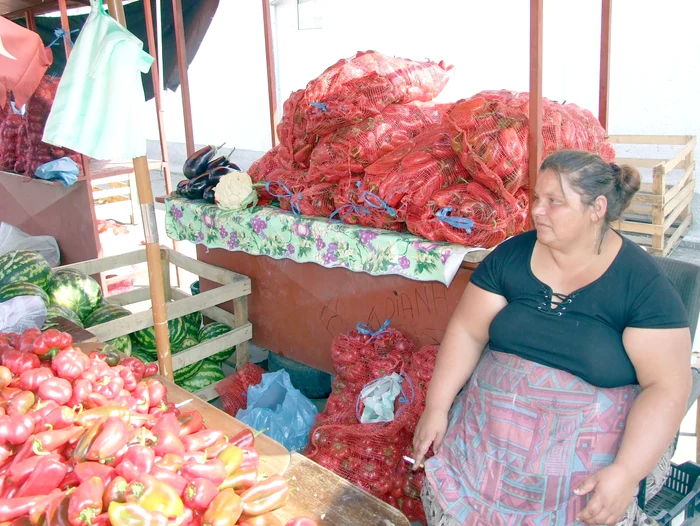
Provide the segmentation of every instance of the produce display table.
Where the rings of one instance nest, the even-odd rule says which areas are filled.
[[[329,373],[333,372],[330,349],[333,337],[355,327],[358,322],[366,323],[375,330],[389,318],[393,327],[401,330],[422,345],[438,344],[475,266],[489,251],[444,243],[433,243],[409,234],[332,223],[325,219],[300,216],[264,206],[249,212],[226,212],[213,205],[169,197],[166,201],[166,233],[173,239],[197,243],[198,260],[251,277],[252,292],[249,298],[249,319],[255,328],[253,343]],[[200,291],[210,290],[217,285],[203,278],[200,282]]]

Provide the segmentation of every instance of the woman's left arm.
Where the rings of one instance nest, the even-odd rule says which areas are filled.
[[[691,388],[690,354],[691,342],[689,329],[658,329],[626,328],[623,334],[623,344],[634,367],[642,390],[635,401],[630,411],[620,449],[613,464],[599,471],[584,481],[575,491],[578,496],[593,492],[588,503],[578,516],[579,520],[591,524],[615,524],[625,512],[630,503],[637,485],[651,472],[678,431],[686,410]]]

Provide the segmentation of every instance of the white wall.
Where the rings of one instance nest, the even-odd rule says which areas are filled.
[[[296,0],[281,0],[274,8],[280,102],[340,58],[350,56],[359,50],[375,49],[384,53],[416,59],[442,60],[455,65],[454,76],[439,99],[444,101],[461,99],[483,89],[528,90],[529,4],[527,0],[335,0],[320,0],[324,5],[324,29],[297,31]],[[700,3],[695,0],[614,0],[610,110],[610,132],[637,134],[700,134]],[[195,137],[197,144],[223,142],[241,149],[266,150],[270,147],[266,75],[261,7],[259,0],[220,0],[219,10],[190,70]],[[572,101],[597,113],[600,30],[600,0],[546,0],[544,20],[544,94],[551,99]],[[179,91],[166,97],[166,115],[169,141],[184,142]],[[157,139],[155,120],[148,137]]]

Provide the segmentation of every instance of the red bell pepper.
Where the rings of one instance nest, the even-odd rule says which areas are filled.
[[[103,495],[103,509],[108,509],[110,502],[126,503],[126,493],[128,484],[125,478],[120,476],[117,476],[106,485]]]
[[[4,389],[3,390],[9,386],[12,380],[12,372],[8,368],[4,366],[0,366],[0,389]]]
[[[142,361],[134,357],[128,357],[121,362],[122,366],[131,370],[135,378],[137,383],[142,381],[144,374],[145,366]]]
[[[53,410],[60,407],[55,401],[49,400],[44,401],[40,399],[27,413],[34,421],[36,429],[46,429],[46,419]]]
[[[131,393],[136,387],[138,383],[135,376],[133,372],[130,368],[124,368],[119,371],[119,376],[123,379],[124,383],[124,388]]]
[[[76,462],[82,462],[87,459],[87,455],[97,435],[101,429],[101,425],[107,420],[108,416],[103,416],[98,420],[91,423],[83,433],[77,443],[73,452],[73,460]],[[79,418],[80,414],[76,417]]]
[[[146,381],[148,388],[150,404],[150,407],[155,407],[159,405],[164,399],[167,391],[164,385],[157,379],[150,378]]]
[[[20,375],[19,386],[21,389],[33,391],[35,392],[43,381],[47,380],[55,376],[52,370],[47,367],[39,367],[39,368],[26,371]]]
[[[64,478],[67,472],[67,467],[65,463],[53,457],[43,457],[37,464],[34,470],[21,487],[15,497],[29,497],[49,494],[51,491],[56,490]]]
[[[60,490],[53,490],[33,508],[30,512],[29,517],[30,524],[33,526],[48,523],[48,509],[54,502],[58,503],[65,498],[65,493]]]
[[[163,456],[167,454],[173,454],[181,456],[184,456],[186,451],[182,441],[175,433],[165,430],[161,430],[155,434],[156,438],[156,444],[154,450],[157,456]]]
[[[5,387],[0,393],[0,402],[6,407],[8,402],[13,398],[23,391],[17,387]]]
[[[22,353],[32,353],[35,340],[41,335],[41,329],[31,328],[24,331],[17,342],[17,345],[12,346]]]
[[[93,392],[98,393],[102,395],[109,400],[112,400],[118,396],[124,387],[124,379],[119,376],[109,375],[105,375],[93,384]]]
[[[91,524],[91,526],[111,526],[111,522],[108,513],[107,514],[106,512],[99,515],[92,519]]]
[[[236,446],[241,447],[253,447],[255,442],[255,438],[266,431],[266,429],[253,433],[251,430],[246,428],[235,435],[229,439],[229,443]]]
[[[83,482],[82,482],[70,496],[68,512],[68,517],[72,526],[89,526],[92,519],[101,513],[103,508],[103,503],[102,499],[104,491],[104,483],[99,477],[93,477]]]
[[[49,459],[62,460],[61,456],[57,454],[51,454],[47,456],[37,456],[35,455],[16,463],[12,463],[8,468],[7,473],[9,482],[18,487],[20,487],[35,470],[39,462],[44,459]]]
[[[197,510],[206,510],[210,504],[219,493],[217,486],[210,480],[203,478],[195,478],[188,483],[184,491],[184,504],[190,508]]]
[[[44,500],[47,496],[29,496],[31,497],[15,498],[4,498],[0,499],[0,522],[8,522],[22,516],[29,515],[32,509]]]
[[[313,519],[309,517],[295,517],[286,523],[285,526],[318,526],[318,523]]]
[[[168,518],[161,513],[148,511],[139,505],[131,503],[122,504],[115,502],[109,504],[108,513],[110,521],[112,526],[168,526]]]
[[[34,422],[30,415],[16,414],[11,416],[4,416],[0,417],[0,443],[8,442],[9,444],[18,445],[26,443],[29,438],[34,431],[35,427]]]
[[[0,359],[0,363],[5,366],[15,375],[20,375],[24,372],[29,370],[38,368],[40,365],[40,361],[37,355],[28,353],[23,353],[13,350],[8,350],[2,353],[2,358]]]
[[[173,415],[175,418],[180,415],[180,411],[173,402],[167,402],[164,400],[162,400],[159,405],[149,408],[149,415],[151,415],[158,419],[165,415]],[[178,425],[178,430],[177,434],[179,435],[179,422]]]
[[[228,437],[225,435],[218,439],[216,443],[209,447],[204,450],[207,459],[212,459],[217,457],[223,451],[229,446]]]
[[[244,469],[240,469],[229,475],[219,487],[220,490],[230,488],[238,492],[246,490],[253,487],[257,483],[258,475],[257,468],[248,468]]]
[[[72,488],[74,488],[80,485],[80,481],[77,476],[74,469],[69,471],[63,481],[59,484],[59,489],[63,491],[67,491]]]
[[[186,462],[194,461],[198,463],[203,464],[208,460],[205,453],[200,451],[198,452],[186,453],[183,457]]]
[[[75,421],[75,412],[70,407],[60,406],[52,409],[42,421],[43,424],[50,426],[54,429],[62,429],[68,427],[73,426]]]
[[[88,396],[92,391],[92,384],[89,380],[83,379],[79,379],[73,382],[73,393],[71,398],[67,404],[70,407],[74,408],[82,405],[86,400]]]
[[[85,461],[77,463],[74,468],[75,473],[79,482],[82,483],[93,477],[97,477],[103,480],[104,484],[109,484],[116,475],[115,468],[98,462]]]
[[[45,517],[46,522],[45,526],[70,526],[70,522],[68,518],[68,512],[70,497],[64,493],[62,497],[51,500],[48,505],[46,510]]]
[[[107,406],[105,407],[97,408],[81,412],[76,417],[76,424],[86,427],[90,427],[103,418],[113,417],[117,417],[124,421],[126,424],[130,424],[131,414],[126,408],[115,406]]]
[[[225,449],[218,454],[217,458],[223,462],[226,474],[229,475],[240,469],[243,459],[243,451],[238,446],[232,445],[228,445]]]
[[[125,422],[120,417],[109,417],[100,425],[100,429],[94,439],[86,455],[86,460],[105,461],[112,457],[127,444],[128,432]]]
[[[65,349],[58,353],[52,360],[52,368],[59,377],[72,381],[78,379],[83,372],[88,369],[90,362],[88,357],[80,351],[72,349]]]
[[[185,446],[187,452],[193,452],[202,451],[209,447],[213,446],[221,437],[225,436],[222,431],[215,429],[204,429],[195,433],[183,436],[182,441]]]
[[[84,434],[84,430],[76,426],[57,430],[44,431],[37,434],[30,438],[32,441],[32,451],[38,455],[43,455],[56,450],[71,441]]]
[[[7,415],[20,414],[24,414],[36,403],[36,398],[33,392],[29,391],[21,391],[8,401],[7,406]]]
[[[151,430],[155,434],[162,430],[168,431],[180,437],[180,431],[181,427],[176,415],[172,413],[167,412],[160,416],[152,415],[157,419],[155,424]]]
[[[55,356],[59,352],[72,346],[73,340],[71,335],[54,329],[48,329],[36,338],[33,343],[33,352],[40,357],[49,354]]]
[[[163,514],[167,517],[180,517],[184,512],[184,505],[177,491],[171,486],[161,481],[150,475],[143,474],[130,484],[127,490],[126,498],[128,503],[130,502],[138,504],[149,511],[158,512]]]
[[[259,455],[254,447],[247,447],[245,446],[240,448],[243,453],[243,458],[241,464],[240,469],[252,468],[253,467],[257,468],[259,464]]]
[[[178,472],[185,463],[185,459],[181,456],[173,454],[166,454],[160,459],[156,461],[155,466],[174,472]]]
[[[193,480],[197,478],[205,478],[211,481],[217,486],[223,483],[227,476],[224,462],[218,459],[213,459],[202,464],[192,461],[186,463],[180,470],[180,474],[188,480]]]
[[[53,377],[55,378],[49,378],[42,382],[38,389],[37,393],[42,400],[52,400],[61,405],[65,404],[72,398],[72,387],[70,382],[66,379]]]
[[[181,414],[178,418],[181,427],[180,432],[180,436],[182,437],[193,434],[201,430],[203,426],[203,417],[197,410],[193,410]]]
[[[143,376],[145,377],[149,377],[157,375],[159,372],[159,367],[157,362],[152,362],[150,363],[145,365],[144,373]]]
[[[141,474],[146,474],[150,473],[154,466],[155,458],[155,453],[151,448],[141,445],[136,445],[129,448],[121,462],[117,465],[116,470],[117,474],[124,478],[129,483],[136,479]]]
[[[175,472],[159,467],[154,467],[150,472],[151,475],[158,480],[167,484],[173,488],[180,496],[182,496],[187,485],[188,481],[187,479]]]
[[[241,494],[241,500],[243,504],[243,511],[248,515],[261,515],[275,510],[283,506],[287,502],[290,491],[289,485],[285,479],[279,475],[273,475],[259,482],[254,486]]]
[[[272,513],[268,513],[263,515],[257,516],[252,516],[242,515],[239,519],[237,526],[282,526],[282,522],[274,515]]]
[[[225,489],[216,497],[212,501],[202,517],[202,524],[208,526],[234,526],[242,512],[242,499],[231,489]]]
[[[137,411],[143,413],[147,413],[150,408],[150,398],[148,388],[148,386],[145,381],[140,381],[135,388],[132,395],[138,402]]]

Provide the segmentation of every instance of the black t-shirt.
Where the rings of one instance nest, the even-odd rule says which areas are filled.
[[[622,334],[625,328],[684,328],[689,326],[687,314],[677,291],[650,255],[638,246],[624,237],[620,251],[610,266],[600,278],[567,296],[555,309],[551,308],[552,289],[534,276],[531,269],[531,260],[537,232],[533,230],[509,239],[497,247],[477,268],[471,277],[471,282],[485,290],[505,297],[508,303],[492,321],[489,331],[491,349],[516,355],[541,364],[567,371],[598,387],[615,387],[638,383],[635,371],[622,343]]]

